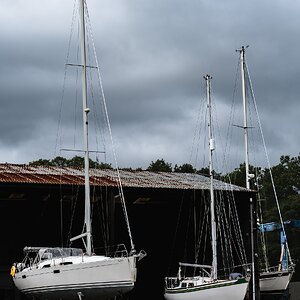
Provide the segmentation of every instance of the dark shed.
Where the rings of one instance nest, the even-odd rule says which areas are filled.
[[[45,167],[10,164],[0,164],[0,220],[2,235],[0,263],[0,300],[17,300],[24,298],[15,290],[9,274],[11,264],[22,259],[22,249],[26,246],[60,246],[66,243],[71,235],[77,235],[82,230],[82,205],[84,178],[83,170],[61,167]],[[182,255],[174,242],[174,237],[178,222],[178,212],[184,203],[188,207],[195,194],[202,196],[209,191],[209,178],[198,174],[174,173],[139,171],[126,171],[120,170],[120,175],[123,187],[134,240],[137,250],[144,249],[148,255],[140,262],[138,270],[138,280],[134,292],[129,295],[130,299],[157,299],[162,298],[164,277],[173,270],[171,263]],[[108,244],[114,244],[122,241],[129,245],[121,207],[118,200],[117,177],[116,170],[91,170],[91,190],[92,194],[94,244],[95,248],[104,246],[101,237],[105,237]],[[246,243],[249,230],[249,199],[256,195],[243,188],[214,180],[215,189],[225,193],[229,191],[235,195],[236,202]],[[183,209],[182,214],[188,214],[187,210]],[[103,209],[106,213],[102,214]]]

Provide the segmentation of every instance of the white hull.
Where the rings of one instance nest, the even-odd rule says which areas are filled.
[[[87,257],[82,258],[83,261],[75,264],[59,265],[41,268],[24,269],[24,270],[15,274],[14,283],[19,290],[27,295],[41,299],[78,299],[78,292],[82,293],[85,300],[92,299],[105,299],[128,292],[133,289],[136,278],[136,269],[135,265],[136,261],[136,256],[113,258],[105,258],[97,261],[97,256]]]
[[[287,289],[288,286],[293,273],[291,272],[285,271],[287,272],[265,272],[260,274],[260,281],[259,279],[261,293],[275,293],[282,292]]]
[[[226,300],[243,300],[246,294],[248,286],[248,282],[238,283],[238,280],[232,280],[228,281],[223,281],[215,283],[204,284],[193,288],[182,288],[166,289],[164,297],[168,300],[219,300],[217,299]]]

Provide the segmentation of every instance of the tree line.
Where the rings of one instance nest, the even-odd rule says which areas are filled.
[[[190,164],[186,163],[180,166],[179,167],[176,163],[174,169],[172,168],[172,164],[167,162],[163,159],[158,159],[155,161],[151,161],[150,165],[146,169],[147,171],[160,172],[172,172],[191,173],[208,174],[208,168],[202,168],[201,170],[197,170]],[[84,168],[84,158],[80,156],[74,156],[73,158],[69,159],[59,156],[58,156],[53,159],[41,159],[29,162],[29,165],[34,166],[50,166],[63,167]],[[108,169],[113,169],[111,164],[95,161],[89,158],[89,164],[91,168]],[[130,167],[121,169],[125,170],[142,171],[142,168],[134,168],[136,169]]]
[[[84,166],[84,158],[80,156],[74,156],[73,158],[69,159],[59,156],[58,156],[53,159],[40,159],[35,161],[29,162],[29,165],[34,166],[49,166],[62,167],[83,168]],[[95,161],[91,159],[89,159],[89,164],[91,168],[108,169],[112,169],[112,168],[111,164]]]

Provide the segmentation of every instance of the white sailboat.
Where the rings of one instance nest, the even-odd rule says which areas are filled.
[[[220,279],[218,275],[217,250],[217,228],[215,212],[216,209],[215,204],[213,182],[213,168],[212,157],[215,147],[215,143],[212,135],[211,116],[211,76],[207,75],[205,76],[206,84],[206,91],[209,114],[208,120],[209,160],[210,192],[210,208],[211,232],[212,265],[207,265],[184,263],[179,263],[178,277],[167,277],[165,280],[166,284],[164,297],[168,300],[204,300],[211,299],[234,300],[243,300],[246,294],[248,287],[248,280],[240,274],[235,273],[224,279]],[[190,267],[198,270],[199,275],[187,277],[182,275],[181,267]]]
[[[287,288],[294,272],[294,264],[290,260],[290,256],[289,258],[286,236],[284,231],[282,225],[276,222],[272,222],[270,223],[260,224],[259,228],[259,232],[262,237],[262,241],[265,242],[264,235],[266,232],[270,232],[275,230],[280,231],[281,248],[279,262],[277,266],[271,267],[269,265],[267,255],[265,251],[266,247],[263,247],[264,257],[265,264],[266,268],[260,272],[259,282],[262,295],[267,294],[277,294],[282,295]]]
[[[136,279],[136,261],[146,255],[142,250],[138,255],[134,248],[120,179],[119,180],[119,189],[121,201],[123,201],[124,212],[131,244],[131,251],[128,253],[125,247],[120,247],[110,256],[94,255],[92,247],[91,220],[90,201],[88,128],[88,114],[90,110],[87,105],[87,85],[86,66],[85,19],[85,14],[86,4],[85,0],[80,0],[80,12],[81,52],[82,84],[83,118],[85,177],[85,209],[84,232],[70,240],[71,242],[75,240],[82,239],[86,250],[75,248],[24,247],[25,257],[23,262],[14,264],[11,274],[16,287],[22,292],[28,296],[37,299],[83,299],[105,299],[126,293],[133,289]]]
[[[288,246],[286,234],[277,196],[274,183],[269,160],[267,159],[271,179],[277,207],[280,221],[280,224],[276,224],[280,227],[281,233],[281,253],[278,265],[270,268],[265,250],[267,246],[263,245],[263,250],[266,269],[260,271],[259,278],[259,286],[261,294],[281,294],[286,290],[294,272],[294,264],[291,257]],[[248,143],[248,129],[247,110],[246,87],[246,78],[250,79],[245,57],[245,47],[240,47],[242,48],[237,50],[240,54],[240,59],[242,83],[243,111],[244,109],[244,123],[243,127],[244,131],[245,155],[246,183],[246,188],[250,190],[250,179],[255,177],[249,173]],[[259,229],[262,238],[261,240],[264,245],[265,242],[264,233],[267,231],[272,231],[272,228],[266,224],[262,224]],[[253,246],[254,244],[254,235],[251,233],[252,257],[252,271],[254,268],[254,257],[255,255]],[[260,129],[265,153],[268,158],[263,135],[261,128]],[[255,281],[255,275],[254,271],[252,272],[253,282],[253,290],[255,291],[254,283]],[[253,220],[251,220],[251,232],[253,232]],[[253,92],[251,82],[248,82],[250,85],[252,96]],[[250,217],[253,217],[252,208],[251,209]],[[258,116],[257,109],[256,112]],[[260,120],[259,125],[260,127]]]

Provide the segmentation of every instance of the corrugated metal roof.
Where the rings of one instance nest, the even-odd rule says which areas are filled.
[[[40,184],[54,184],[77,185],[84,185],[84,173],[83,169],[78,169],[66,167],[56,167],[34,166],[15,164],[9,164],[0,164],[0,183],[17,183]],[[210,182],[209,178],[199,174],[158,172],[140,171],[130,171],[120,170],[120,176],[123,187],[144,188],[157,188],[180,189],[210,189]],[[92,185],[113,186],[117,186],[117,174],[116,170],[90,169],[90,181]],[[248,191],[244,188],[227,184],[218,180],[214,180],[214,189],[219,190]]]

